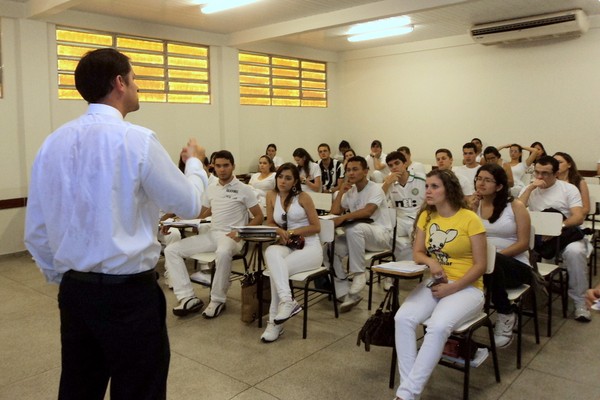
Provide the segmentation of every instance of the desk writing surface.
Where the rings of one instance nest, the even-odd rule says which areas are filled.
[[[400,275],[404,276],[415,275],[421,275],[428,268],[424,265],[417,264],[412,261],[396,261],[398,262],[393,262],[381,264],[372,267],[373,271],[375,272],[392,275]]]

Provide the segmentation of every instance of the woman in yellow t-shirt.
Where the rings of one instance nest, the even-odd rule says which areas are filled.
[[[454,328],[478,313],[482,309],[484,302],[482,276],[486,269],[486,243],[485,228],[477,215],[467,208],[458,178],[451,171],[437,169],[427,174],[426,183],[425,202],[417,219],[414,236],[413,253],[415,263],[427,265],[435,282],[433,286],[425,282],[417,286],[406,299],[395,316],[395,337],[401,383],[396,393],[396,400],[411,400],[420,395],[435,366],[440,358],[446,341]],[[416,327],[429,318],[430,320],[421,348],[417,353]]]

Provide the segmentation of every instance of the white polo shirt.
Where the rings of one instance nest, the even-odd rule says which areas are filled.
[[[249,218],[249,214],[248,209],[257,205],[258,203],[255,193],[251,187],[241,182],[235,176],[232,181],[225,185],[221,185],[220,182],[209,186],[202,196],[202,206],[211,209],[212,216],[211,223],[211,229],[215,231],[230,232],[232,226],[243,226],[248,224]]]

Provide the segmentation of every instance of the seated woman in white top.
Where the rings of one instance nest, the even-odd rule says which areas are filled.
[[[321,192],[322,190],[321,171],[319,165],[315,162],[307,151],[303,148],[297,148],[293,153],[294,160],[296,161],[300,176],[300,179],[302,190],[306,192]]]
[[[268,325],[261,337],[262,342],[272,342],[278,339],[283,332],[283,323],[303,309],[293,298],[289,283],[289,276],[304,271],[316,268],[322,264],[323,258],[323,253],[318,235],[320,231],[320,224],[316,210],[311,197],[307,194],[302,192],[298,170],[292,163],[284,163],[276,172],[276,186],[274,190],[267,193],[267,225],[277,227],[277,232],[281,245],[270,245],[265,252],[266,263],[270,273],[271,293],[271,300]],[[305,241],[302,248],[295,248],[292,235],[301,235]]]
[[[581,195],[583,212],[586,216],[589,214],[591,205],[590,200],[589,189],[587,183],[578,170],[575,162],[569,154],[562,152],[556,152],[553,157],[559,162],[558,179],[564,181],[568,182],[574,185],[578,188]]]
[[[274,164],[276,169],[277,168],[283,164],[283,159],[275,154],[277,154],[277,148],[275,144],[272,143],[267,146],[266,150],[266,154],[270,157]]]
[[[509,152],[510,160],[509,164],[513,175],[514,183],[512,193],[516,198],[520,192],[520,191],[524,186],[529,184],[530,176],[526,174],[528,169],[536,159],[538,154],[538,149],[533,147],[525,147],[518,144],[510,144],[499,147],[498,150],[501,150],[505,148],[509,148]],[[523,160],[523,150],[527,150],[530,153],[526,160]]]
[[[525,206],[520,200],[512,198],[509,194],[506,171],[497,164],[486,164],[479,169],[475,179],[476,193],[472,200],[472,206],[484,223],[487,235],[487,240],[496,247],[497,251],[495,266],[492,278],[491,297],[498,314],[494,332],[496,345],[500,348],[508,346],[512,340],[516,316],[508,299],[506,289],[517,287],[524,283],[531,284],[532,270],[529,263],[528,252],[531,224],[529,214]]]
[[[259,203],[264,213],[266,210],[266,193],[275,188],[275,165],[269,156],[264,155],[259,158],[258,167],[259,171],[251,176],[249,183],[254,189],[257,194]]]

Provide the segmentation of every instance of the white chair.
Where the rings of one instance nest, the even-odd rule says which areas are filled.
[[[588,184],[588,188],[590,197],[590,212],[586,217],[586,221],[584,221],[583,227],[591,229],[592,233],[591,240],[590,238],[593,253],[590,259],[589,272],[589,287],[592,288],[592,279],[597,273],[597,252],[600,247],[600,225],[596,224],[600,222],[600,211],[598,207],[600,200],[600,186],[598,183],[598,178],[592,178],[596,180],[596,184]]]
[[[211,276],[210,283],[209,287],[212,288],[212,283],[216,267],[216,252],[203,252],[201,253],[197,253],[189,257],[194,260],[194,269],[197,269],[198,264],[207,265]],[[249,245],[246,241],[240,253],[233,256],[232,260],[242,260],[244,266],[244,270],[247,271],[248,269],[248,262],[246,258],[248,251]],[[244,273],[235,271],[232,270],[231,274],[240,277],[244,275]],[[206,287],[206,282],[192,280],[192,282],[200,284]]]
[[[332,194],[328,193],[307,192],[312,199],[316,209],[321,213],[328,213],[330,212],[333,199]]]
[[[540,262],[534,263],[534,267],[545,280],[548,284],[548,300],[547,309],[548,313],[547,332],[547,336],[551,337],[552,313],[552,303],[555,298],[553,296],[553,286],[558,284],[559,293],[557,297],[561,299],[562,305],[563,317],[567,318],[567,305],[568,299],[567,295],[568,285],[568,273],[566,269],[559,266],[558,241],[557,242],[557,251],[554,259],[554,263]],[[562,229],[562,215],[558,213],[533,211],[530,211],[531,222],[535,235],[548,236],[560,236]]]
[[[332,272],[326,266],[320,265],[312,269],[289,276],[290,286],[292,290],[298,289],[303,291],[303,339],[306,339],[307,335],[308,313],[309,293],[314,292],[326,294],[330,297],[333,303],[335,318],[339,317],[334,281]],[[320,219],[320,230],[319,237],[322,244],[330,244],[334,239],[334,223],[330,220]],[[328,276],[330,284],[330,289],[324,288],[310,287],[310,283],[323,276]],[[268,268],[263,271],[263,276],[270,276]],[[303,286],[294,286],[295,282],[297,284],[301,283]],[[331,265],[331,254],[327,253],[330,258]]]

